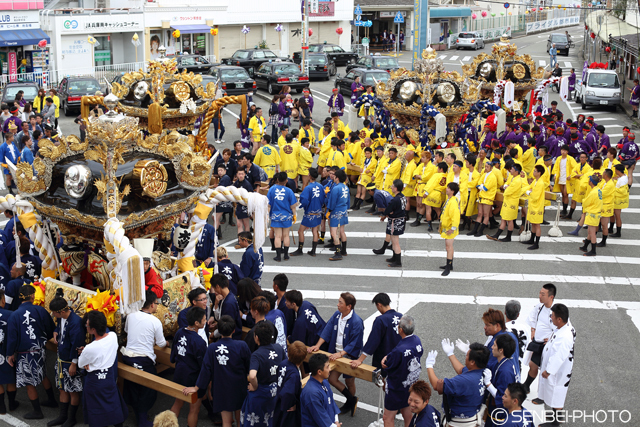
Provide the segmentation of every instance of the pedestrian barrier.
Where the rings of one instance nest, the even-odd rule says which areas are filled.
[[[145,66],[145,62],[128,63],[69,69],[57,70],[48,70],[36,72],[16,74],[12,75],[4,74],[0,77],[0,87],[3,88],[6,84],[15,82],[20,83],[34,83],[41,87],[56,88],[65,77],[72,76],[79,76],[94,77],[99,81],[101,85],[105,84],[106,79],[109,83],[117,76],[128,72],[137,71]]]

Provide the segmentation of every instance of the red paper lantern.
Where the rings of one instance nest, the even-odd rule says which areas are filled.
[[[46,47],[47,45],[47,41],[44,39],[43,39],[38,42],[38,47],[42,49]]]
[[[312,36],[313,32],[313,31],[310,27],[308,32],[309,34],[309,36]]]
[[[588,30],[588,26],[586,24],[585,27],[585,31]]]
[[[609,53],[611,52],[611,49],[608,45],[605,49],[606,52]]]
[[[341,28],[337,28],[336,31],[337,34],[339,35],[343,34],[343,29]]]
[[[637,73],[640,74],[640,67],[637,68]]]
[[[539,10],[542,11],[545,9],[542,7],[540,7]]]
[[[593,39],[595,39],[596,36],[594,32],[591,32],[590,37]]]

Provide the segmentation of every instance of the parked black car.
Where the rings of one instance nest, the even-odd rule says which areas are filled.
[[[59,109],[63,110],[66,116],[78,113],[80,109],[82,96],[87,95],[93,96],[97,91],[101,91],[100,83],[95,78],[87,76],[79,76],[77,77],[67,77],[62,80],[58,88],[58,95],[61,104]]]
[[[346,71],[348,72],[352,69],[357,68],[366,68],[384,70],[388,72],[399,69],[400,68],[396,58],[386,56],[378,55],[367,55],[359,58],[357,62],[354,64],[347,65]]]
[[[240,95],[245,94],[256,89],[256,82],[243,67],[238,66],[220,65],[211,69],[209,74],[217,81],[220,80],[222,91],[227,95]]]
[[[296,89],[297,93],[301,93],[303,89],[309,87],[309,76],[304,74],[300,71],[299,66],[290,62],[268,62],[262,64],[254,74],[253,76],[257,84],[257,87],[266,89],[270,94],[274,94],[280,91],[283,86],[289,86],[293,89]]]
[[[313,78],[318,77],[329,80],[331,76],[336,75],[337,71],[337,67],[335,62],[326,54],[322,53],[313,53],[309,55],[309,77]]]
[[[373,86],[373,90],[375,91],[376,82],[385,82],[390,79],[390,75],[388,72],[381,70],[361,68],[354,68],[347,72],[344,77],[336,76],[335,86],[343,96],[351,97],[351,84],[355,81],[356,77],[360,77],[360,83],[365,87],[369,85]]]
[[[229,65],[240,66],[244,68],[248,71],[253,70],[257,70],[262,63],[270,61],[275,61],[279,59],[281,61],[290,61],[290,58],[282,58],[278,56],[270,50],[266,49],[241,49],[243,50],[238,50],[233,54],[231,58],[223,58],[221,63]]]
[[[177,59],[178,72],[182,72],[185,68],[189,72],[193,72],[197,74],[204,74],[208,73],[211,68],[215,65],[205,58],[199,55],[182,55],[174,57]]]
[[[569,56],[570,43],[566,35],[567,34],[554,33],[549,36],[547,43],[547,53],[551,48],[552,44],[555,44],[558,54],[564,53],[567,56]]]
[[[7,83],[3,89],[2,98],[2,104],[8,104],[13,105],[16,95],[21,89],[24,93],[22,98],[28,102],[33,103],[37,95],[39,89],[38,85],[34,83],[24,82],[17,82],[15,83]]]
[[[346,65],[351,63],[355,63],[358,59],[357,53],[346,51],[339,46],[334,44],[328,44],[313,44],[309,45],[309,53],[325,53],[338,65]],[[302,52],[295,52],[293,55],[294,62],[301,63]]]

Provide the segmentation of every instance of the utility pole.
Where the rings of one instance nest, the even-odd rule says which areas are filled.
[[[301,70],[303,73],[308,75],[309,71],[308,66],[308,48],[309,50],[308,41],[309,22],[310,2],[312,0],[303,0],[302,40],[301,68]]]

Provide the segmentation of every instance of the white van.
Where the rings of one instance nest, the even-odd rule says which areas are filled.
[[[576,102],[580,102],[583,110],[589,105],[606,106],[613,106],[614,109],[623,102],[621,95],[622,89],[616,70],[588,69],[584,81],[578,81],[576,85]]]

